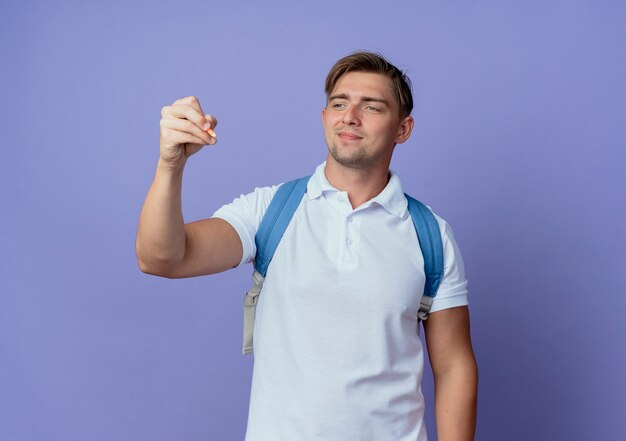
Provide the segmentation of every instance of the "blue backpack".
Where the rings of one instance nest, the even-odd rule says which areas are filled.
[[[309,176],[282,184],[277,190],[261,222],[255,237],[255,241],[257,250],[255,260],[255,270],[253,274],[254,285],[246,294],[244,301],[244,312],[243,355],[253,353],[253,336],[255,309],[263,284],[266,273],[275,251],[292,217],[306,192]],[[438,224],[432,212],[423,204],[405,193],[408,203],[408,209],[414,224],[423,257],[426,280],[419,310],[417,314],[418,320],[426,320],[431,306],[442,278],[444,269],[442,241]]]

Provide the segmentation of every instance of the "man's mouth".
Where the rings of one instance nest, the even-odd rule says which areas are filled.
[[[353,132],[345,131],[341,131],[337,133],[339,137],[345,140],[355,140],[362,139],[362,136],[359,135]]]

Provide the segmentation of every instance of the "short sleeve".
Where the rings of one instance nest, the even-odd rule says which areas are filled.
[[[468,283],[465,275],[464,262],[450,226],[446,221],[436,216],[441,231],[444,257],[444,274],[438,290],[432,304],[430,311],[431,313],[445,309],[468,305],[468,291],[467,287]]]
[[[242,259],[239,265],[252,262],[256,254],[255,235],[263,217],[275,193],[279,186],[257,188],[251,193],[238,197],[232,202],[221,207],[211,217],[218,218],[225,220],[235,229],[239,236],[242,244],[243,252]]]

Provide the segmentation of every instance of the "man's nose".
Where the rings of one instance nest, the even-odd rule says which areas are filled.
[[[342,121],[344,124],[351,125],[355,125],[359,123],[358,107],[354,106],[348,106],[343,113]]]

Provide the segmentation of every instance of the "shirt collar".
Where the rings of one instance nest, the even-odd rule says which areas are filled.
[[[375,203],[381,206],[390,213],[400,218],[404,217],[407,211],[408,203],[401,184],[400,179],[394,172],[390,170],[390,178],[388,183],[381,193],[363,204],[363,208],[371,205]],[[325,172],[326,161],[318,166],[307,184],[307,196],[312,200],[318,198],[327,192],[337,192],[341,191],[332,186],[326,177]]]

